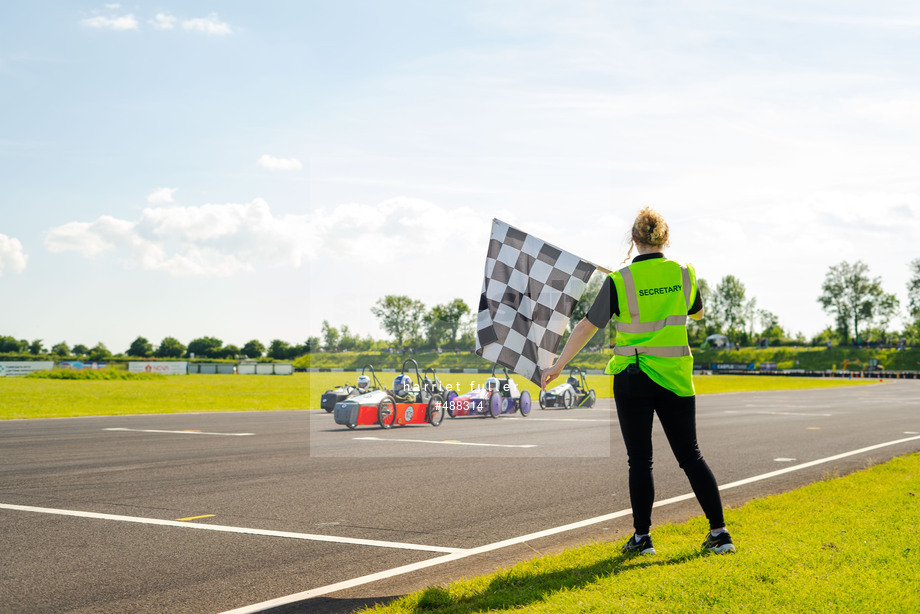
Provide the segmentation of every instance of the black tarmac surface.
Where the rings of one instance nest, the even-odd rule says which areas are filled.
[[[625,454],[610,400],[593,409],[532,411],[529,417],[445,419],[441,426],[345,429],[323,411],[215,413],[9,421],[0,423],[0,612],[112,612],[218,613],[322,587],[461,551],[628,509]],[[698,397],[699,444],[721,485],[888,442],[908,440],[725,490],[722,499],[727,507],[920,449],[920,381],[889,381],[877,385],[809,391],[723,394]],[[276,608],[274,612],[348,612],[365,605],[587,541],[626,539],[632,523],[628,513],[618,518],[353,587]],[[691,492],[656,423],[656,484],[658,501]],[[701,514],[695,499],[655,508],[653,522],[680,520]],[[344,543],[310,539],[314,536],[391,542],[387,544]],[[255,534],[192,528],[196,524],[254,530]],[[285,531],[285,537],[258,531]],[[743,549],[744,535],[733,535]]]

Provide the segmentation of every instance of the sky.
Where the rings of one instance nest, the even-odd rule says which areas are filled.
[[[672,232],[668,256],[691,264],[711,286],[731,274],[790,332],[812,336],[834,322],[816,300],[831,265],[862,260],[906,306],[909,261],[920,257],[920,4],[902,1],[705,1],[387,0],[111,3],[37,0],[0,7],[0,335],[126,350],[134,338],[190,340],[209,335],[239,346],[251,339],[299,343],[320,332],[322,321],[384,339],[370,307],[385,294],[404,294],[432,306],[459,298],[477,305],[491,221],[495,217],[609,269],[626,259],[628,230],[638,210],[648,204],[664,214]]]

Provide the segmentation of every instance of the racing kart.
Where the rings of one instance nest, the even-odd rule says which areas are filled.
[[[445,411],[442,398],[438,392],[441,388],[434,371],[429,369],[434,376],[433,380],[421,376],[417,362],[413,359],[407,359],[402,366],[401,373],[394,378],[393,390],[382,389],[342,401],[336,405],[334,413],[335,422],[353,429],[360,426],[378,424],[381,428],[388,429],[395,425],[420,424],[428,423],[437,427],[443,419]],[[405,372],[410,363],[415,367],[416,382]]]
[[[507,369],[503,367],[505,378],[498,378],[494,375],[498,364],[494,364],[491,377],[487,378],[483,386],[461,395],[452,390],[447,392],[446,401],[446,411],[451,418],[459,416],[488,416],[495,418],[503,414],[509,414],[519,411],[524,418],[530,413],[531,405],[531,394],[527,391],[520,392],[515,382],[510,378]]]
[[[377,378],[372,365],[365,365],[362,369],[361,374],[357,379],[357,385],[344,384],[333,389],[328,390],[321,395],[321,408],[328,413],[333,412],[336,404],[353,397],[364,394],[383,387]],[[369,369],[373,378],[373,386],[371,385],[372,381],[364,372]]]
[[[556,408],[569,409],[576,406],[581,407],[593,407],[596,401],[596,394],[594,389],[588,389],[584,371],[577,367],[571,367],[566,382],[546,391],[541,391],[539,398],[540,409]]]

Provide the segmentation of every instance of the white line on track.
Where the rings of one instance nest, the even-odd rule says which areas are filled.
[[[119,428],[106,428],[102,430],[109,431],[132,432],[155,433],[182,434],[187,435],[200,435],[223,436],[251,436],[256,434],[254,433],[228,433],[206,432],[191,430],[165,430],[143,429]]]
[[[149,518],[107,514],[81,511],[25,506],[0,503],[0,509],[68,516],[84,518],[119,521],[142,524],[200,529],[204,530],[285,538],[391,548],[407,550],[416,550],[443,553],[453,553],[465,551],[463,549],[374,540],[359,539],[322,535],[258,529]]]
[[[445,445],[475,446],[486,447],[513,448],[531,448],[538,447],[534,444],[494,444],[470,442],[464,442],[452,440],[426,440],[389,438],[369,437],[355,437],[354,440],[367,441],[387,441],[398,442],[421,443]]]
[[[578,422],[601,422],[608,423],[612,421],[609,419],[575,418],[537,418],[527,417],[523,418],[519,417],[512,417],[510,418],[504,418],[504,420],[516,420],[528,422],[541,421],[555,421]]]
[[[252,614],[278,607],[408,573],[462,559],[514,545],[630,515],[631,509],[620,511],[522,536],[452,553],[422,561],[305,591],[224,612],[221,614]],[[818,465],[875,450],[908,442],[920,440],[920,435],[874,445],[755,476],[721,486],[719,490],[727,490]],[[660,507],[695,498],[693,492],[656,502],[653,507]]]
[[[752,415],[777,415],[792,416],[815,417],[832,417],[834,414],[826,413],[816,413],[794,412],[768,411],[741,411],[727,410],[723,413],[729,414]]]

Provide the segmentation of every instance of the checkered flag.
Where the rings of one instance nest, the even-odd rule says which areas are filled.
[[[589,279],[597,266],[496,219],[493,223],[486,261],[484,281],[478,309],[476,353],[486,359],[508,368],[541,386],[542,371],[553,363],[559,345],[576,303],[585,291]]]

